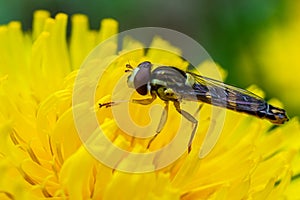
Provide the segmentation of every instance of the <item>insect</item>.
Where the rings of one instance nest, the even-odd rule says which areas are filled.
[[[155,136],[149,141],[148,148],[151,143],[162,130],[167,120],[169,102],[172,102],[176,110],[185,118],[193,124],[193,129],[189,141],[189,153],[191,149],[191,143],[194,137],[198,124],[198,122],[194,116],[180,107],[180,103],[184,100],[201,102],[211,104],[220,107],[224,107],[228,109],[266,119],[275,124],[282,124],[289,120],[284,109],[278,108],[269,104],[263,99],[256,95],[246,90],[229,85],[217,80],[196,74],[188,71],[184,71],[172,66],[160,66],[152,70],[152,62],[146,61],[141,63],[135,68],[128,64],[127,63],[125,72],[132,72],[128,77],[127,83],[130,88],[134,88],[139,95],[146,96],[151,96],[150,98],[140,99],[134,99],[130,102],[145,105],[151,104],[157,97],[164,101],[165,105]],[[107,103],[99,104],[99,107],[109,107],[118,104],[117,102],[109,102]]]

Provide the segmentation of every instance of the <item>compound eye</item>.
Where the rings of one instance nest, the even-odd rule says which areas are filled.
[[[136,91],[141,95],[147,95],[148,92],[147,85],[144,85],[138,88],[136,88]]]
[[[147,85],[151,78],[151,63],[149,62],[143,62],[138,66],[139,70],[138,71],[135,75],[134,80],[134,86],[137,92],[141,95],[145,95],[148,93],[148,89]]]

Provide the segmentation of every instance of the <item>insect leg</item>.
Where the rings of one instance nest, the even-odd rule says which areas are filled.
[[[132,99],[130,102],[143,105],[147,105],[152,103],[156,98],[156,95],[153,93],[151,98],[143,99]],[[114,102],[110,102],[102,103],[104,104],[99,103],[99,108],[104,107],[108,108],[109,107],[117,105],[121,103],[127,102],[129,101],[116,101]]]
[[[193,123],[194,127],[192,131],[190,139],[188,145],[189,145],[188,148],[188,154],[191,150],[191,144],[195,135],[195,133],[197,129],[198,125],[198,121],[189,113],[184,110],[183,111],[180,107],[180,103],[178,101],[174,101],[174,105],[177,111],[188,120]]]
[[[153,92],[151,95],[152,97],[151,98],[143,99],[132,99],[132,101],[130,102],[143,105],[148,105],[152,103],[156,98],[156,96]]]
[[[196,117],[199,113],[202,107],[203,107],[203,103],[201,103],[195,112],[193,116]]]
[[[149,148],[151,144],[161,131],[163,128],[167,120],[168,116],[168,108],[169,102],[167,101],[165,101],[165,106],[163,111],[161,117],[158,127],[157,126],[156,134],[152,137],[147,146],[147,148]]]
[[[165,101],[165,106],[163,111],[161,117],[159,124],[156,131],[158,133],[160,133],[164,126],[167,120],[168,114],[168,109],[169,101]]]
[[[104,107],[108,108],[109,107],[114,106],[112,105],[117,105],[117,103],[115,102],[108,102],[101,104],[100,102],[99,104],[99,108]]]

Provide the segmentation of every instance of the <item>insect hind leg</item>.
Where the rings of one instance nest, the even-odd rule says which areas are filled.
[[[181,109],[180,107],[180,103],[178,101],[174,101],[174,106],[179,113],[188,120],[193,123],[194,127],[191,134],[188,145],[188,153],[190,153],[191,149],[191,145],[196,132],[198,126],[198,122],[193,115],[192,115],[186,111]],[[199,110],[200,112],[200,110],[202,106],[203,105],[200,105]]]

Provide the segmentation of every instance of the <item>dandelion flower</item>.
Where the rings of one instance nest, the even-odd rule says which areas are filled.
[[[146,173],[129,173],[110,168],[95,159],[87,150],[79,138],[74,122],[72,102],[73,85],[82,62],[89,52],[99,43],[117,32],[118,24],[114,19],[104,19],[101,23],[101,30],[89,30],[87,17],[79,14],[73,16],[71,37],[68,44],[66,36],[67,15],[60,13],[53,20],[47,11],[38,11],[34,13],[33,29],[31,33],[23,33],[19,22],[13,22],[0,27],[0,92],[1,98],[0,119],[0,199],[152,199],[265,199],[298,199],[299,178],[300,170],[299,141],[300,127],[296,117],[283,126],[273,127],[269,122],[246,115],[228,111],[220,138],[211,152],[200,160],[198,153],[205,133],[209,125],[210,106],[205,105],[201,113],[200,125],[190,153],[186,153],[173,163],[164,168]],[[176,133],[176,127],[170,123],[179,121],[177,113],[171,110],[170,115],[163,132],[156,139],[150,149],[146,149],[147,141],[131,138],[119,129],[109,109],[105,109],[100,112],[96,109],[98,120],[107,135],[113,143],[129,152],[141,152],[150,151],[163,145]],[[167,62],[154,60],[161,58],[169,58],[172,65],[184,67],[185,63],[181,58],[159,51],[129,51],[132,47],[141,45],[137,40],[127,39],[121,52],[130,54],[133,64],[146,58],[158,62]],[[114,76],[119,76],[115,66],[111,66],[111,74],[99,82],[110,88],[110,81],[114,82]],[[105,55],[117,55],[116,44],[108,48]],[[142,123],[145,119],[143,112],[137,111],[134,116]],[[103,91],[97,91],[95,97],[95,105],[99,99],[104,101]],[[157,39],[158,44],[173,48],[163,40]],[[122,65],[129,61],[122,59],[114,63]],[[124,165],[121,159],[117,165]],[[272,100],[274,104],[279,104],[276,100]],[[134,167],[140,163],[131,163]],[[256,87],[251,89],[260,92]],[[109,148],[107,152],[113,154]]]

